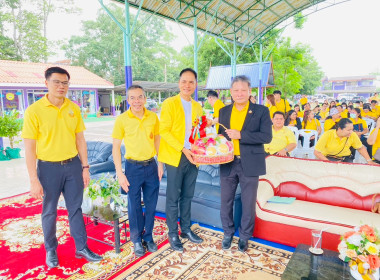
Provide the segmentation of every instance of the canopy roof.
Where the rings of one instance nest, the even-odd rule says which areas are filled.
[[[206,89],[222,90],[223,89],[230,89],[231,85],[231,65],[227,65],[223,66],[218,66],[210,68],[206,86]],[[256,88],[260,86],[259,77],[259,63],[250,63],[246,64],[242,64],[236,65],[236,76],[242,75],[247,76],[250,80],[251,84],[251,88]],[[274,87],[274,80],[272,64],[271,62],[262,62],[262,82],[261,87]]]
[[[299,12],[313,6],[317,9],[325,8],[316,5],[326,0],[236,0],[232,1],[220,0],[204,0],[200,1],[190,0],[136,0],[127,2],[133,7],[140,8],[147,12],[158,15],[194,28],[194,18],[197,17],[197,28],[210,34],[226,40],[234,41],[235,37],[240,44],[252,44],[280,23],[293,16]],[[327,7],[338,3],[335,2],[344,2],[344,0],[326,1]],[[126,0],[113,0],[124,4]]]

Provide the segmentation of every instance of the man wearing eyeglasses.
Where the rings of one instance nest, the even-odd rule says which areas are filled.
[[[83,132],[85,128],[79,107],[65,96],[68,91],[70,76],[65,69],[58,67],[50,67],[45,72],[45,84],[49,92],[42,98],[27,108],[25,112],[22,135],[24,139],[26,162],[31,186],[30,193],[33,198],[43,199],[42,224],[46,254],[46,264],[51,268],[59,265],[57,253],[58,242],[56,236],[57,205],[61,193],[63,194],[68,212],[70,232],[75,242],[76,250],[75,257],[84,258],[90,261],[99,261],[103,258],[87,248],[87,235],[81,209],[83,197],[83,190],[89,183],[89,169],[87,155],[87,148]]]

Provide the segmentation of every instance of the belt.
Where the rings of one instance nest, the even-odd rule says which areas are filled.
[[[78,157],[78,155],[77,155],[73,157],[62,161],[51,161],[39,160],[40,162],[49,163],[53,163],[63,165],[73,161],[74,159]]]
[[[139,161],[131,159],[126,159],[126,161],[131,162],[129,163],[136,164],[146,166],[147,166],[152,162],[155,160],[153,156],[152,158],[147,160],[141,161]]]

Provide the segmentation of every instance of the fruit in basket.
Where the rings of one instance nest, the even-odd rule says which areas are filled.
[[[225,154],[229,152],[229,148],[227,144],[221,143],[218,147],[218,152],[221,154]]]
[[[208,147],[207,147],[206,151],[206,155],[211,156],[213,156],[217,154],[217,150],[214,146],[210,146]]]

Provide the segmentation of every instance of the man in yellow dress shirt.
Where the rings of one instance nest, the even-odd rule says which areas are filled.
[[[178,95],[166,99],[163,103],[160,118],[160,136],[161,136],[158,160],[166,164],[167,176],[166,205],[166,219],[169,231],[169,242],[173,250],[183,252],[183,246],[178,235],[178,216],[180,212],[181,237],[188,239],[194,243],[202,243],[203,239],[201,238],[190,229],[191,221],[191,203],[194,193],[196,180],[198,173],[198,169],[193,160],[194,155],[191,151],[191,145],[189,141],[193,122],[199,117],[203,115],[202,108],[200,104],[191,98],[197,86],[197,74],[192,68],[186,68],[180,72],[179,86],[180,92]]]
[[[219,121],[219,111],[221,108],[225,107],[224,103],[218,98],[218,93],[212,90],[210,90],[207,95],[207,99],[210,104],[213,108],[213,124],[215,124],[216,131],[218,131],[219,127],[219,125],[217,124]]]
[[[284,113],[278,111],[274,113],[272,120],[273,125],[272,128],[272,133],[273,137],[271,142],[268,144],[264,144],[264,148],[266,153],[271,155],[275,154],[281,156],[289,156],[289,153],[296,148],[296,139],[294,133],[288,128],[284,126],[285,121],[285,117]]]
[[[118,180],[124,194],[128,193],[128,212],[130,231],[130,239],[134,245],[135,256],[142,257],[145,253],[144,245],[150,253],[157,251],[157,246],[154,242],[152,233],[154,224],[155,211],[157,203],[159,190],[159,185],[163,172],[163,163],[157,164],[154,158],[159,149],[160,138],[159,133],[159,121],[157,115],[144,107],[146,100],[145,92],[141,86],[137,85],[131,85],[127,91],[127,98],[130,108],[116,119],[112,135],[113,139],[113,155],[116,172]],[[125,174],[122,169],[121,153],[120,149],[123,139],[126,151],[125,156]],[[143,213],[141,202],[141,192],[143,192],[143,196],[145,207],[145,212]]]
[[[65,200],[70,226],[70,232],[75,242],[76,251],[75,256],[79,258],[84,258],[90,261],[100,261],[102,258],[87,247],[87,235],[82,213],[83,190],[90,182],[86,143],[83,132],[85,128],[79,107],[73,102],[66,98],[69,86],[70,75],[65,69],[58,67],[50,67],[45,72],[45,82],[48,92],[45,96],[28,107],[25,112],[22,135],[24,139],[26,163],[31,184],[30,193],[32,197],[38,199],[43,198],[41,219],[46,253],[46,264],[51,268],[59,266],[57,252],[58,242],[56,234],[57,207],[59,198],[62,193]]]
[[[273,94],[275,98],[275,105],[279,111],[283,112],[286,115],[291,109],[291,108],[288,101],[284,98],[284,99],[281,98],[281,94],[282,94],[280,90],[275,90],[273,93]]]
[[[265,106],[254,104],[249,101],[249,97],[251,93],[250,80],[245,76],[236,76],[231,83],[231,93],[234,103],[225,107],[220,110],[219,121],[221,125],[218,132],[222,134],[228,139],[233,141],[235,159],[229,163],[220,165],[221,205],[221,218],[224,235],[222,242],[222,247],[225,251],[230,248],[235,230],[235,226],[233,220],[233,207],[235,195],[238,184],[240,184],[241,189],[242,209],[242,215],[239,230],[239,236],[238,249],[242,252],[246,251],[248,247],[248,241],[252,236],[254,227],[257,189],[259,176],[266,173],[264,144],[270,143],[272,136],[272,124],[269,113],[269,109]]]

